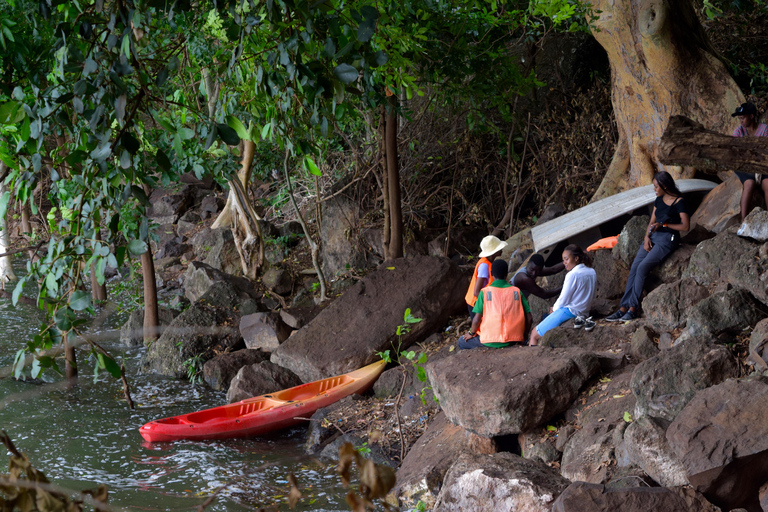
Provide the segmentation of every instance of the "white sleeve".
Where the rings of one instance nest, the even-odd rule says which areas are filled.
[[[565,277],[564,283],[562,288],[561,293],[553,306],[553,311],[563,307],[566,304],[570,303],[573,293],[573,286],[574,276],[572,272],[568,272]]]

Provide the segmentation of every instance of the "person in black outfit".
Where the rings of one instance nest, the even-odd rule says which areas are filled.
[[[687,231],[690,227],[690,221],[685,202],[671,175],[664,170],[654,175],[653,184],[656,197],[653,211],[643,243],[639,249],[631,267],[629,276],[624,295],[621,301],[619,310],[605,319],[609,321],[627,321],[637,318],[639,305],[645,280],[651,270],[665,259],[679,245],[680,231]]]

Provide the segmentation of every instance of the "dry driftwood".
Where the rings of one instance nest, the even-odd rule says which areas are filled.
[[[733,137],[705,129],[702,125],[684,116],[672,116],[659,144],[659,161],[666,165],[689,166],[708,174],[731,170],[750,173],[768,174],[768,137]]]

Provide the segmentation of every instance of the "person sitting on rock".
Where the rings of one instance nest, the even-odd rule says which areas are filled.
[[[671,175],[665,171],[660,171],[654,176],[653,185],[656,197],[652,214],[643,242],[639,248],[631,267],[624,295],[621,300],[619,310],[607,317],[606,321],[626,321],[633,320],[639,316],[638,310],[645,280],[652,269],[658,265],[672,252],[680,245],[680,231],[687,231],[690,227],[690,221],[685,202]]]
[[[731,117],[738,117],[741,123],[733,132],[733,137],[768,137],[768,125],[757,123],[757,110],[754,104],[747,102],[738,107]],[[759,174],[740,172],[735,172],[743,186],[742,194],[740,202],[740,210],[742,224],[751,210],[751,206],[753,193],[758,184],[763,192],[766,203],[768,206],[768,180],[763,179],[763,175]]]
[[[561,262],[551,267],[545,267],[545,259],[539,254],[533,254],[528,261],[527,265],[514,274],[511,284],[519,288],[527,299],[530,294],[545,299],[557,296],[561,293],[561,288],[556,288],[545,290],[536,284],[536,278],[556,274],[565,269],[564,264]]]
[[[460,349],[469,349],[481,347],[502,348],[517,342],[524,342],[532,321],[529,305],[521,290],[507,282],[508,266],[503,259],[495,259],[491,267],[492,283],[480,290],[474,309],[474,315],[469,332],[459,338],[458,345]]]
[[[560,325],[570,319],[588,316],[595,293],[596,285],[596,273],[592,266],[591,257],[577,245],[571,244],[564,249],[562,256],[564,267],[567,272],[560,296],[551,309],[551,313],[531,331],[529,345],[533,346],[537,345],[540,338],[548,331]]]
[[[470,319],[474,317],[473,309],[476,303],[480,291],[490,283],[490,272],[492,263],[501,253],[508,243],[490,235],[483,238],[480,244],[481,251],[479,255],[479,259],[475,267],[471,281],[467,292],[465,298],[468,308]]]

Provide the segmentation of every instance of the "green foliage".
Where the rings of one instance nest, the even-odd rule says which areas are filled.
[[[202,384],[202,368],[204,363],[202,354],[198,354],[187,359],[183,362],[183,366],[185,367],[187,378],[193,385]]]

